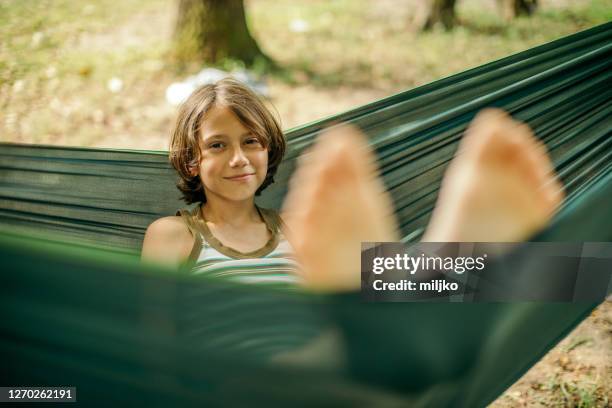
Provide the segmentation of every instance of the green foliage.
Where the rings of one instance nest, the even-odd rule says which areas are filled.
[[[172,0],[92,0],[81,2],[70,0],[1,0],[0,5],[0,140],[58,143],[90,144],[118,133],[128,136],[134,133],[152,135],[164,140],[174,111],[164,103],[164,93],[167,86],[201,70],[202,63],[174,66],[172,36],[177,2]],[[308,87],[311,93],[334,93],[337,89],[366,91],[373,95],[383,96],[446,76],[610,20],[612,16],[612,0],[578,1],[565,8],[543,8],[530,18],[520,18],[507,24],[494,9],[479,7],[486,0],[466,0],[459,2],[457,13],[461,23],[452,31],[435,30],[421,35],[411,27],[411,2],[350,0],[296,2],[291,0],[254,0],[245,3],[249,28],[265,54],[269,55],[278,65],[264,59],[256,61],[250,69],[260,75],[267,74],[272,82],[288,89]],[[287,110],[298,110],[286,100],[295,96],[286,92],[273,98],[286,122]],[[215,66],[230,71],[244,66],[239,60],[224,58]],[[124,85],[122,93],[110,93],[107,84],[112,77],[119,77]],[[338,107],[330,106],[326,112],[317,111],[309,120],[335,112]],[[291,25],[296,19],[307,25],[305,30],[292,30]],[[298,108],[301,112],[318,103],[308,103]]]
[[[612,4],[611,0],[596,0],[591,3],[577,2],[563,9],[543,9],[531,17],[520,17],[508,23],[494,7],[483,9],[481,0],[468,0],[460,2],[457,10],[459,24],[453,31],[437,30],[420,34],[410,23],[411,11],[408,4],[393,2],[370,2],[343,0],[331,2],[281,2],[274,0],[258,0],[248,9],[252,30],[260,41],[260,45],[284,67],[293,72],[280,78],[292,82],[305,82],[322,88],[339,86],[387,88],[400,85],[407,86],[421,84],[534,46],[595,25],[608,21]],[[305,20],[309,27],[307,32],[290,32],[289,27],[293,19]]]
[[[54,76],[63,77],[70,74],[88,76],[106,70],[105,65],[128,64],[134,60],[134,53],[143,54],[142,50],[127,50],[120,44],[109,44],[102,49],[87,49],[78,46],[84,37],[109,30],[109,22],[119,25],[136,12],[143,12],[161,4],[164,0],[142,1],[128,1],[98,0],[90,2],[76,2],[69,0],[8,0],[0,2],[0,38],[6,40],[4,47],[0,48],[0,84],[4,81],[11,83],[23,78],[32,77],[42,80],[47,79],[46,70],[52,65],[56,71]]]

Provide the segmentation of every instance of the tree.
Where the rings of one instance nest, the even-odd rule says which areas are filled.
[[[417,16],[417,23],[423,31],[432,29],[435,25],[440,24],[446,29],[452,29],[457,23],[456,13],[455,12],[456,0],[430,0],[426,6],[428,8],[422,14],[420,20]],[[502,13],[508,21],[518,16],[525,15],[530,15],[534,13],[537,8],[538,0],[498,0],[498,3],[502,9]]]
[[[449,29],[453,28],[456,22],[455,5],[457,0],[430,0],[428,9],[421,25],[421,30],[431,30],[436,24],[441,23],[445,29]]]
[[[503,14],[506,19],[510,20],[518,16],[525,15],[529,16],[534,13],[537,8],[538,0],[498,0],[501,5],[503,10]]]
[[[270,64],[272,60],[264,54],[250,33],[247,25],[243,0],[179,0],[178,9],[178,16],[174,33],[174,44],[173,53],[180,64],[187,64],[192,62],[214,64],[230,59],[243,61],[248,67],[258,61]]]

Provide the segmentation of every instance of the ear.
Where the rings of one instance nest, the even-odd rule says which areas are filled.
[[[195,165],[188,165],[189,173],[192,177],[196,177],[199,173],[199,166]]]
[[[191,177],[195,177],[199,175],[200,160],[199,153],[198,155],[188,162],[187,163],[187,168],[189,173]]]

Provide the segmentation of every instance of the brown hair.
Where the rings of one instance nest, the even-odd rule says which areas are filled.
[[[274,176],[285,152],[286,145],[284,136],[279,123],[257,95],[245,85],[232,78],[225,78],[215,83],[202,86],[195,90],[187,100],[180,107],[171,137],[169,157],[171,163],[180,175],[176,187],[181,191],[183,200],[188,204],[199,202],[206,202],[203,184],[198,175],[192,176],[192,169],[198,167],[200,155],[200,128],[207,112],[214,106],[223,106],[229,108],[238,118],[243,125],[256,136],[268,151],[268,168],[266,178],[256,192],[256,196],[274,181]]]

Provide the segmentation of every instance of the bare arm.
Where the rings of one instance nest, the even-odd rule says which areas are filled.
[[[166,217],[157,220],[148,227],[144,238],[141,256],[142,261],[152,262],[178,268],[188,258],[194,243],[194,238],[180,216]]]

